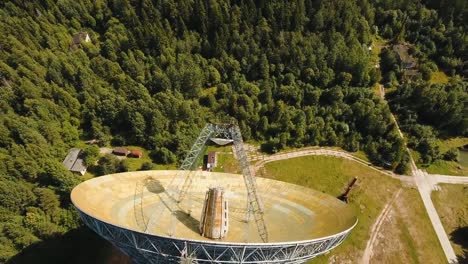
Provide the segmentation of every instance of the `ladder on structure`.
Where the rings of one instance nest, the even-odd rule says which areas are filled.
[[[240,130],[238,126],[232,126],[232,138],[234,141],[234,146],[236,151],[237,157],[239,161],[247,191],[248,199],[249,204],[247,210],[247,214],[249,214],[246,219],[249,219],[249,215],[253,214],[257,227],[260,236],[263,242],[268,242],[268,234],[267,230],[263,216],[264,210],[263,205],[257,191],[257,187],[255,178],[252,174],[250,168],[246,153],[244,149],[243,142]]]
[[[186,197],[193,180],[193,171],[197,161],[207,142],[211,138],[221,138],[228,139],[233,141],[235,150],[242,172],[247,192],[248,203],[247,210],[247,221],[253,214],[259,235],[264,242],[268,242],[268,234],[263,215],[263,205],[257,191],[256,181],[254,176],[251,172],[246,153],[244,149],[242,137],[240,130],[237,124],[233,123],[227,124],[213,124],[209,123],[203,129],[179,168],[179,170],[166,188],[165,192],[159,195],[162,202],[158,204],[149,219],[144,219],[143,208],[143,198],[144,186],[137,184],[135,192],[135,217],[139,226],[144,227],[144,231],[152,229],[153,225],[157,224],[160,216],[166,207],[168,208],[174,219],[176,211],[181,210],[179,205]],[[171,225],[170,235],[174,234],[173,225]]]

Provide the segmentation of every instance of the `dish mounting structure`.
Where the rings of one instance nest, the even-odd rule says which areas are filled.
[[[138,226],[145,232],[152,229],[153,226],[157,224],[160,217],[165,208],[169,209],[172,219],[169,233],[172,238],[175,228],[176,211],[185,211],[180,207],[180,203],[186,199],[188,191],[192,183],[194,176],[196,163],[208,140],[213,139],[223,139],[232,140],[242,173],[247,193],[247,210],[246,221],[250,221],[250,216],[254,217],[258,233],[263,242],[268,242],[268,234],[266,225],[264,219],[264,207],[258,192],[255,177],[251,171],[245,150],[244,149],[242,136],[239,127],[234,120],[227,124],[220,124],[208,123],[203,129],[180,166],[178,171],[166,188],[164,192],[159,193],[161,202],[157,204],[155,209],[149,217],[144,215],[143,206],[145,188],[154,183],[154,180],[150,178],[137,182],[135,189],[134,208],[135,219]]]

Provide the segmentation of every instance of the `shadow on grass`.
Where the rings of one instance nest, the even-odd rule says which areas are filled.
[[[24,249],[19,253],[10,259],[7,264],[45,263],[52,264],[89,264],[128,264],[132,263],[129,257],[124,254],[107,241],[85,227],[75,229],[71,230],[63,235],[33,244]]]
[[[453,231],[450,235],[453,242],[461,246],[463,250],[463,251],[462,255],[458,255],[457,257],[458,259],[458,263],[463,264],[467,264],[468,262],[468,226],[463,226],[465,227],[460,227]]]

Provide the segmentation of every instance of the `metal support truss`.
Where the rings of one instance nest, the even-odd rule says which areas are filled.
[[[188,240],[158,236],[126,229],[96,219],[80,211],[79,212],[83,221],[88,227],[123,251],[132,258],[136,264],[151,263],[224,263],[228,264],[241,263],[247,264],[260,263],[303,263],[319,255],[323,254],[340,245],[357,223],[348,229],[340,233],[327,237],[311,240],[296,242],[272,243],[234,243],[230,244],[213,241],[204,241]]]
[[[179,170],[166,188],[164,193],[158,194],[162,203],[157,204],[154,211],[149,218],[146,218],[143,211],[144,185],[137,182],[135,190],[134,202],[135,206],[135,218],[138,225],[145,232],[153,228],[165,208],[168,208],[172,213],[178,210],[178,204],[180,201],[179,197],[182,192],[179,191],[179,186],[184,187],[189,184],[191,180],[190,173],[206,143],[206,142],[214,131],[208,123],[203,129],[199,136],[191,148],[191,149],[179,168]],[[171,229],[169,233],[173,234],[175,232]],[[185,190],[189,188],[187,187],[181,190]]]
[[[179,170],[192,170],[198,157],[209,139],[213,133],[214,131],[212,124],[207,124],[203,129],[199,135],[195,142],[192,146],[189,152],[179,168]]]
[[[261,238],[263,242],[268,242],[268,234],[267,230],[263,216],[263,205],[257,191],[256,181],[254,176],[252,175],[246,153],[243,146],[243,142],[240,130],[238,126],[233,126],[231,131],[237,156],[239,161],[247,191],[248,198],[249,204],[247,210],[249,214],[253,214],[258,231]],[[249,218],[249,215],[246,217]]]
[[[247,208],[247,221],[253,214],[259,235],[263,242],[268,242],[268,234],[263,215],[263,205],[257,191],[256,181],[254,176],[251,172],[246,153],[244,149],[241,132],[237,124],[233,122],[230,124],[207,124],[203,129],[180,166],[176,176],[171,180],[164,193],[160,193],[159,195],[162,202],[157,205],[152,215],[146,220],[143,210],[144,187],[137,183],[135,190],[135,218],[137,223],[145,232],[152,229],[154,224],[158,223],[158,220],[165,208],[168,208],[173,215],[175,211],[180,210],[179,204],[184,200],[192,182],[194,167],[207,141],[211,138],[221,138],[233,140],[236,153],[244,179],[247,192],[248,203]],[[173,226],[171,225],[170,235],[174,234]]]

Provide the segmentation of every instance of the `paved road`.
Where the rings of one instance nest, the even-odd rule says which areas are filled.
[[[429,174],[434,178],[433,182],[434,181],[437,183],[441,183],[460,184],[468,184],[468,176],[455,176],[445,175],[433,174]]]
[[[457,258],[453,249],[450,243],[450,241],[441,222],[440,218],[435,208],[431,199],[431,193],[434,189],[435,184],[431,179],[433,176],[428,175],[427,172],[417,169],[412,171],[415,178],[416,184],[425,207],[434,229],[444,252],[449,263],[457,263]]]

